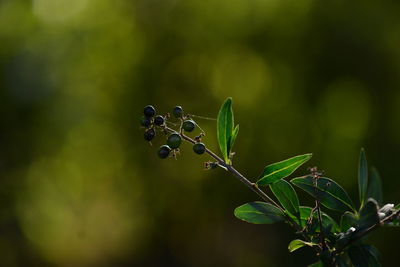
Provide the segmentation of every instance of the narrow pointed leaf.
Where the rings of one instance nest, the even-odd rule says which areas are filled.
[[[354,213],[347,211],[342,215],[341,220],[341,230],[342,232],[346,232],[350,227],[354,227],[358,226],[358,218]]]
[[[305,191],[321,202],[321,204],[327,208],[343,212],[350,210],[355,211],[354,205],[348,195],[341,186],[334,181],[328,178],[322,177],[317,179],[317,186],[314,185],[314,178],[311,176],[302,176],[304,177],[295,178],[291,180],[292,183]]]
[[[274,206],[268,203],[262,202],[252,202],[242,205],[235,209],[234,214],[237,218],[250,223],[257,224],[270,224],[283,221],[285,220],[284,214],[280,210]]]
[[[308,267],[324,267],[323,263],[321,261],[317,261],[319,262],[316,262],[307,266]]]
[[[381,179],[379,174],[376,168],[372,168],[370,173],[369,180],[368,188],[367,193],[367,199],[370,198],[376,199],[375,200],[379,203],[377,204],[381,205],[383,200],[382,194],[382,190]]]
[[[400,204],[398,204],[394,207],[396,210],[400,209]]]
[[[358,225],[360,230],[364,230],[374,225],[379,223],[380,221],[378,214],[378,207],[377,202],[373,199],[369,198],[367,201],[361,210],[360,209],[359,221]]]
[[[236,126],[233,131],[232,134],[230,141],[230,150],[232,150],[234,144],[239,131],[239,125],[236,125]]]
[[[378,265],[376,266],[381,266],[380,263],[380,253],[376,247],[372,245],[363,245],[364,247],[374,259]]]
[[[367,199],[366,194],[367,196],[368,180],[368,171],[367,162],[364,149],[361,149],[360,154],[359,160],[358,179],[359,192],[360,204],[361,208]]]
[[[343,257],[336,257],[336,261],[337,267],[349,267],[349,266],[344,259],[341,258]]]
[[[377,257],[376,250],[375,250],[371,248],[373,246],[365,245],[353,245],[348,249],[348,253],[352,262],[355,267],[377,267],[381,266]]]
[[[353,234],[356,236],[361,232],[376,224],[380,223],[380,219],[379,219],[377,202],[374,199],[370,198],[365,204],[361,210],[358,217],[356,214],[350,212],[346,212],[342,215],[341,220],[341,228],[342,232],[346,232],[350,227],[355,227],[357,231]]]
[[[302,247],[306,246],[313,247],[311,246],[316,246],[317,244],[312,242],[308,242],[298,239],[294,240],[292,240],[288,246],[289,252],[292,252]]]
[[[306,154],[293,157],[286,160],[269,165],[265,167],[257,183],[259,185],[266,185],[271,184],[275,182],[280,179],[284,178],[290,175],[298,168],[312,157],[312,153]]]
[[[220,149],[224,159],[226,163],[230,163],[229,155],[230,151],[232,131],[233,131],[234,119],[232,108],[232,100],[229,96],[225,101],[220,108],[217,120],[217,136]]]
[[[298,222],[300,223],[300,213],[298,196],[293,188],[290,183],[285,180],[282,179],[270,185],[271,190],[285,209],[288,212],[296,217]]]

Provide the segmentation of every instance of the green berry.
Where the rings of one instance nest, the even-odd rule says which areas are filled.
[[[171,151],[171,148],[167,145],[163,145],[159,148],[158,152],[158,156],[162,159],[164,159],[168,157]]]
[[[183,110],[181,106],[175,106],[172,113],[173,113],[173,115],[177,118],[181,118],[183,114]]]
[[[183,122],[182,128],[187,132],[191,132],[195,129],[195,125],[196,125],[194,121],[192,120],[187,120]]]
[[[150,119],[143,116],[142,116],[140,121],[141,125],[147,128],[148,127],[151,125],[151,121]]]
[[[154,129],[152,128],[150,129],[148,129],[144,134],[144,138],[145,140],[150,141],[154,138],[156,134]]]
[[[167,143],[170,148],[175,149],[179,147],[182,141],[181,136],[179,134],[175,133],[174,133],[170,135],[167,140]]]
[[[193,145],[193,151],[198,154],[203,154],[206,150],[206,148],[204,144],[202,143],[197,143]]]
[[[144,115],[149,118],[154,116],[156,112],[154,107],[150,105],[147,105],[144,109]]]
[[[165,120],[164,119],[161,115],[157,115],[154,119],[154,124],[158,126],[159,126],[163,125]]]

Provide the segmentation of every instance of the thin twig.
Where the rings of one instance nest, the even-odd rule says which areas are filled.
[[[326,243],[323,231],[322,212],[321,213],[320,200],[317,198],[316,197],[315,203],[315,207],[312,211],[312,215],[311,219],[313,216],[313,211],[317,210],[317,217],[320,229],[320,232],[319,236],[321,245],[323,250],[325,250],[328,248]],[[310,168],[311,173],[313,176],[313,186],[317,188],[318,186],[318,181],[321,176],[322,176],[323,172],[318,172],[317,166],[312,168]]]
[[[319,234],[321,244],[323,249],[323,250],[327,249],[327,244],[326,244],[324,235],[323,230],[322,218],[320,204],[320,202],[317,198],[316,201],[316,207],[317,211],[318,219],[320,230],[320,236]]]
[[[265,201],[270,203],[279,209],[293,226],[297,231],[301,232],[301,228],[290,216],[286,214],[283,208],[271,198],[263,191],[259,188],[257,184],[251,182],[231,165],[227,163],[212,151],[210,149],[206,148],[205,152],[217,161],[219,165],[220,165],[230,172],[243,183],[254,192],[258,195]],[[187,136],[181,130],[180,134],[185,141],[195,144],[196,142],[195,140]],[[172,129],[165,126],[165,130],[172,132],[177,132]]]
[[[213,118],[202,116],[191,114],[187,114],[187,116],[201,119],[208,120],[217,121],[217,119],[215,118]]]
[[[386,223],[387,222],[393,220],[395,217],[400,215],[400,210],[397,210],[397,211],[388,216],[379,222],[368,228],[364,231],[360,233],[356,233],[356,235],[355,237],[350,239],[347,243],[337,250],[335,252],[336,255],[339,255],[345,248],[353,243],[358,240],[362,238],[368,234],[375,230]]]

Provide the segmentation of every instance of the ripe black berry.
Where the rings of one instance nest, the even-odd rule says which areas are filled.
[[[144,115],[149,118],[154,116],[156,112],[154,107],[150,105],[147,105],[144,109]]]
[[[151,125],[151,121],[150,119],[143,116],[140,121],[141,125],[147,128],[148,127]]]
[[[181,118],[183,114],[183,110],[181,106],[176,106],[175,108],[174,106],[173,112],[172,112],[175,117],[177,118]]]
[[[154,124],[158,126],[160,126],[164,124],[164,119],[161,115],[157,115],[154,119]]]
[[[154,138],[156,134],[154,129],[152,128],[150,129],[148,129],[144,134],[144,138],[145,140],[150,141]]]
[[[162,159],[164,159],[168,157],[171,151],[171,148],[167,145],[163,145],[159,148],[158,152],[158,156]]]
[[[192,120],[186,120],[185,122],[184,120],[182,127],[185,131],[190,132],[192,132],[194,130],[195,126],[195,122]]]
[[[170,135],[167,140],[167,143],[170,148],[175,149],[179,147],[182,141],[181,136],[179,134],[175,133],[174,133]]]
[[[195,145],[194,143],[193,150],[194,152],[198,154],[202,154],[204,153],[206,149],[204,144],[202,143],[196,143]]]

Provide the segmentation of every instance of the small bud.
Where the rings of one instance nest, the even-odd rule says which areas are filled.
[[[206,134],[203,133],[199,133],[201,134],[195,137],[194,138],[195,141],[197,142],[201,142],[201,138]]]
[[[204,169],[207,170],[214,169],[218,167],[218,162],[214,162],[208,161],[209,162],[204,162]]]
[[[387,204],[385,205],[378,211],[383,213],[386,214],[392,211],[394,207],[394,204]]]
[[[348,235],[356,231],[356,228],[352,227],[351,227],[347,230],[346,235]]]
[[[341,232],[342,233],[335,234],[337,239],[339,239],[343,238],[345,234]]]

